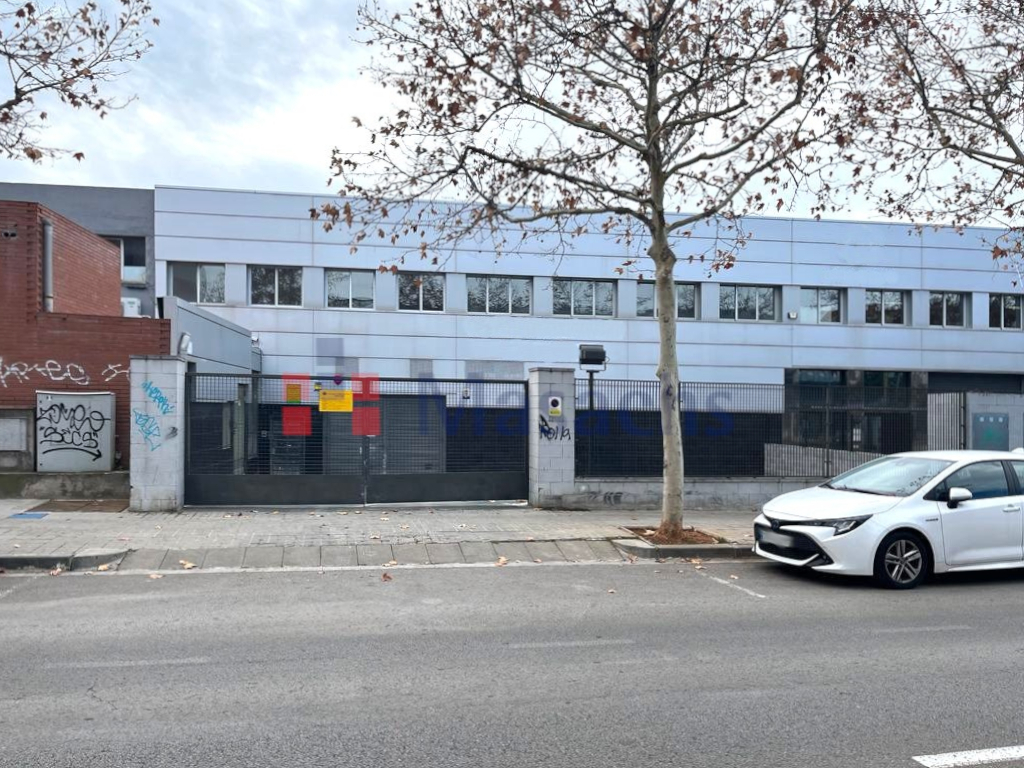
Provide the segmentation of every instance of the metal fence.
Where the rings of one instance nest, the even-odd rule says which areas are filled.
[[[880,455],[932,447],[960,448],[964,443],[962,393],[931,401],[923,389],[890,388],[684,383],[680,386],[682,440],[686,475],[698,477],[748,476],[825,477],[834,475]],[[592,408],[588,380],[576,381],[576,474],[581,477],[660,477],[663,453],[657,381],[599,380],[595,380]]]
[[[386,379],[373,377],[253,376],[190,374],[187,379],[189,409],[186,478],[195,503],[223,495],[218,488],[233,484],[233,498],[249,498],[248,488],[268,488],[273,498],[313,504],[320,496],[335,501],[441,500],[445,498],[519,498],[525,496],[527,463],[526,386],[524,382]],[[493,478],[498,487],[483,491],[483,479]],[[233,482],[247,477],[247,485]]]

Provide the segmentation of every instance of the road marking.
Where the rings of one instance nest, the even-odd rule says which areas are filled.
[[[767,599],[767,596],[741,586],[731,581],[713,576],[702,571],[697,571],[698,574],[715,582],[740,591],[755,598],[762,599]]]
[[[631,639],[594,639],[592,640],[562,641],[511,643],[507,647],[511,649],[540,649],[615,646],[631,645],[636,643]]]
[[[55,669],[104,669],[167,666],[188,666],[210,664],[213,660],[207,657],[194,657],[196,658],[139,660],[83,661],[85,662],[59,662],[44,664],[44,668]]]
[[[962,768],[968,766],[982,765],[1024,759],[1024,746],[1009,747],[956,752],[913,757],[914,761],[927,768]]]
[[[30,582],[35,580],[45,574],[38,574],[25,578],[24,583],[16,585],[4,590],[0,590],[0,600],[5,598],[21,587]]]
[[[887,628],[879,628],[871,630],[872,633],[879,634],[895,634],[925,632],[954,632],[973,631],[973,627],[965,625],[948,625],[946,626],[899,627]]]

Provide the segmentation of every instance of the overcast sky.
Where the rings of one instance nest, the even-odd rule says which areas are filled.
[[[81,164],[66,158],[41,164],[5,161],[0,176],[7,181],[149,187],[159,184],[311,192],[326,191],[331,148],[357,139],[351,117],[376,118],[385,92],[357,74],[368,53],[354,41],[356,0],[337,0],[327,3],[310,0],[153,0],[161,24],[151,34],[155,46],[117,85],[117,92],[139,96],[134,103],[102,120],[92,114],[56,107],[51,110],[51,124],[42,141],[48,145],[84,151],[85,159]]]

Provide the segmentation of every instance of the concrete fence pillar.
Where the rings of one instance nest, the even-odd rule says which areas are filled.
[[[131,510],[143,512],[174,511],[181,509],[184,500],[185,442],[186,438],[185,419],[186,400],[185,383],[186,360],[173,356],[131,356],[130,361],[130,464]]]
[[[573,369],[557,368],[530,368],[529,375],[529,499],[534,506],[559,506],[561,497],[573,493],[575,484],[575,374]]]

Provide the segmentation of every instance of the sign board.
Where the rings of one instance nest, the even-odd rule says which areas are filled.
[[[548,415],[551,417],[561,417],[562,413],[562,398],[557,396],[553,396],[548,398]]]
[[[322,412],[330,412],[349,413],[353,411],[353,392],[350,390],[328,390],[324,389],[319,392],[319,410]]]

